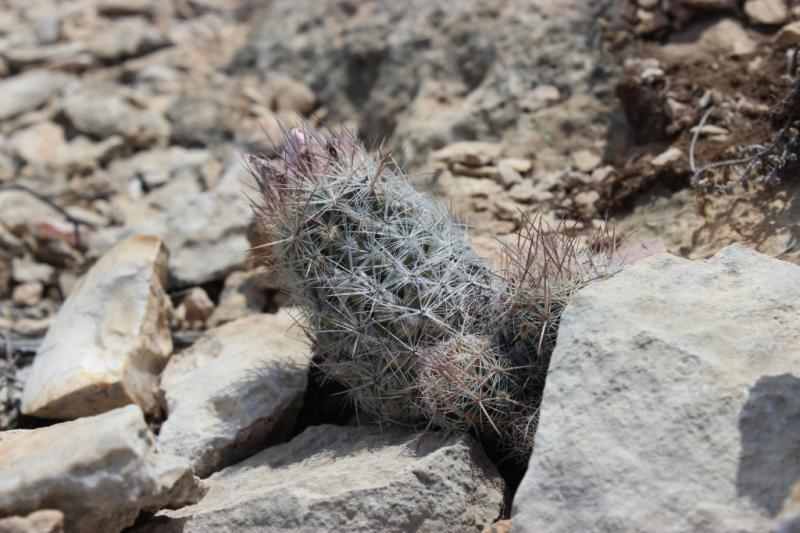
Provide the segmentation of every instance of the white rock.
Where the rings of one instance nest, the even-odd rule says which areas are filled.
[[[246,236],[253,212],[246,197],[242,192],[242,183],[250,177],[239,174],[237,162],[237,170],[224,177],[219,186],[173,206],[167,212],[149,219],[136,221],[120,231],[115,230],[104,234],[100,234],[89,244],[96,250],[106,249],[109,245],[131,235],[142,234],[157,235],[164,239],[171,253],[170,262],[170,283],[179,286],[191,286],[221,279],[245,263],[250,245]]]
[[[37,70],[28,72],[0,81],[0,120],[5,120],[26,112],[36,109],[44,104],[67,84],[67,78],[63,75],[48,71]]]
[[[41,122],[15,133],[11,139],[11,145],[19,156],[28,163],[59,165],[62,159],[65,145],[65,139],[63,127],[51,122]]]
[[[534,453],[513,505],[512,529],[519,531],[661,531],[771,531],[776,514],[800,473],[800,266],[765,256],[737,244],[726,248],[707,261],[693,261],[662,254],[640,260],[606,281],[596,283],[579,292],[563,314],[542,403]]]
[[[108,87],[92,87],[78,90],[67,95],[63,103],[65,114],[75,128],[82,133],[102,139],[118,135],[137,146],[146,146],[167,139],[169,135],[169,124],[161,114],[152,110],[138,108]]]
[[[288,331],[294,322],[290,315],[284,310],[275,315],[260,314],[238,320],[208,331],[190,348],[173,356],[162,375],[161,384],[166,402],[168,416],[161,428],[158,440],[159,451],[189,458],[197,475],[204,477],[251,454],[268,439],[272,440],[287,436],[294,424],[297,413],[302,405],[310,361],[310,350],[297,330]]]
[[[0,519],[0,532],[5,533],[63,533],[64,529],[64,516],[62,512],[54,509],[45,509],[32,512],[26,516],[13,516]]]
[[[577,170],[585,173],[589,173],[596,168],[602,163],[602,158],[594,152],[587,150],[577,150],[572,156],[574,165]]]
[[[262,311],[267,303],[267,297],[264,290],[261,286],[265,274],[257,271],[238,271],[232,273],[226,278],[223,290],[219,298],[219,302],[207,322],[209,326],[214,327]]]
[[[0,515],[25,514],[40,509],[57,509],[64,513],[66,531],[89,532],[99,531],[116,532],[132,524],[141,510],[155,511],[168,506],[179,506],[195,502],[203,495],[203,484],[193,476],[188,462],[182,458],[154,453],[154,437],[148,429],[141,411],[137,406],[128,406],[95,416],[33,430],[14,430],[0,433]]]
[[[668,148],[668,149],[652,159],[651,164],[655,167],[661,167],[677,163],[684,159],[683,152],[679,148],[673,147]]]
[[[772,25],[781,24],[787,21],[789,14],[788,9],[784,0],[747,0],[744,7],[745,13],[751,21],[757,24],[761,24]]]
[[[449,145],[432,153],[433,160],[444,161],[450,163],[461,163],[474,166],[478,166],[487,165],[497,160],[502,153],[503,147],[501,144],[488,142],[474,141],[461,141]]]
[[[81,280],[60,309],[35,358],[30,376],[25,384],[21,410],[26,414],[51,418],[67,419],[99,413],[132,402],[138,403],[148,413],[157,407],[156,395],[159,374],[172,350],[172,342],[169,327],[170,302],[163,287],[167,273],[168,252],[161,241],[155,237],[142,235],[125,240],[105,254]]]
[[[502,482],[495,468],[469,436],[447,436],[436,433],[410,433],[364,427],[344,427],[324,425],[309,428],[288,443],[267,449],[244,462],[225,469],[208,479],[209,493],[199,504],[176,511],[161,513],[169,520],[148,530],[155,532],[174,530],[169,527],[179,525],[185,533],[235,530],[239,532],[274,531],[362,531],[401,532],[480,531],[498,516],[502,500]]]
[[[796,46],[796,45],[800,44],[800,21],[794,21],[781,28],[774,38],[775,44],[780,47]]]
[[[214,304],[205,290],[201,287],[193,287],[189,291],[182,299],[174,314],[190,329],[200,329],[205,323],[214,310]]]
[[[89,43],[89,50],[91,54],[103,61],[118,61],[147,54],[154,51],[172,44],[170,40],[165,33],[142,17],[126,17],[103,25],[101,31],[95,34]]]

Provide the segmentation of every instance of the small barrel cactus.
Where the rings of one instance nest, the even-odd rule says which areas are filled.
[[[416,385],[416,361],[421,351],[486,319],[492,298],[490,273],[470,249],[463,228],[453,223],[443,207],[414,189],[403,176],[393,170],[387,158],[373,158],[350,132],[341,132],[327,140],[307,128],[290,133],[283,156],[277,163],[252,156],[250,162],[265,201],[256,208],[263,243],[259,251],[304,312],[319,365],[326,375],[348,387],[357,409],[380,419],[402,423],[418,422],[423,418],[414,400]]]
[[[464,227],[454,223],[442,205],[415,189],[386,156],[372,156],[350,131],[333,132],[327,137],[307,127],[288,133],[283,154],[275,161],[251,155],[248,162],[260,190],[260,199],[254,202],[259,237],[254,251],[278,278],[305,315],[302,321],[314,347],[315,361],[325,376],[345,386],[358,412],[380,421],[412,425],[426,424],[453,431],[472,431],[520,459],[530,453],[543,381],[561,310],[572,292],[600,272],[592,261],[593,254],[581,251],[574,240],[552,236],[532,222],[525,224],[518,249],[510,249],[505,270],[492,273],[469,247]]]

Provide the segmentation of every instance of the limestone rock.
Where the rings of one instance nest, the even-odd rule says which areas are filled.
[[[26,112],[36,109],[44,104],[55,94],[66,86],[68,78],[52,71],[34,70],[0,81],[0,120],[5,120]]]
[[[309,87],[303,83],[284,75],[274,74],[266,81],[271,90],[273,98],[273,107],[279,111],[286,111],[293,112],[305,115],[313,111],[316,104],[316,98],[313,91]]]
[[[502,145],[495,143],[472,141],[462,141],[450,145],[437,151],[432,154],[432,159],[452,163],[461,163],[466,165],[477,166],[486,165],[496,161],[500,156],[503,149]]]
[[[534,454],[512,507],[513,531],[769,531],[786,496],[800,476],[800,276],[799,266],[765,256],[737,244],[727,247],[708,260],[691,261],[664,254],[649,257],[626,267],[614,277],[580,291],[564,312],[544,392]]]
[[[785,23],[789,15],[788,9],[784,0],[747,0],[744,7],[745,13],[751,21],[757,24],[775,25]]]
[[[131,235],[144,234],[157,235],[164,239],[170,251],[170,284],[177,286],[193,286],[224,278],[227,274],[243,265],[247,259],[247,254],[250,246],[246,236],[252,213],[248,200],[242,192],[242,185],[249,177],[237,161],[232,169],[224,176],[217,187],[180,202],[162,214],[148,219],[136,221],[119,231],[114,231],[107,235],[100,235],[90,244],[97,250],[106,249],[109,245]]]
[[[100,60],[109,62],[122,60],[147,54],[170,45],[171,42],[167,35],[155,27],[142,17],[127,17],[118,21],[104,25],[103,30],[96,34],[89,44],[89,51]]]
[[[136,406],[127,406],[103,414],[33,430],[14,430],[0,433],[0,516],[29,513],[39,509],[57,509],[63,513],[66,530],[81,532],[107,531],[114,532],[132,524],[141,510],[155,511],[165,507],[197,502],[203,493],[203,486],[192,474],[186,459],[154,453],[154,437],[147,427],[141,410]]]
[[[265,292],[260,286],[259,278],[264,275],[256,271],[239,271],[231,273],[226,279],[223,290],[219,298],[219,303],[208,320],[208,325],[214,327],[262,311],[267,303],[267,298]]]
[[[596,168],[602,163],[602,158],[597,154],[589,150],[577,150],[572,156],[575,167],[579,172],[589,173]]]
[[[251,454],[268,439],[279,439],[292,429],[304,395],[310,361],[310,351],[297,330],[288,331],[294,320],[284,309],[275,315],[260,314],[238,320],[208,331],[188,349],[173,356],[163,373],[161,383],[166,403],[167,419],[162,426],[158,440],[159,451],[189,458],[197,475],[204,477]]]
[[[365,531],[399,532],[480,531],[497,517],[502,503],[502,482],[496,470],[471,437],[428,433],[410,433],[387,429],[322,425],[310,427],[289,442],[266,450],[209,478],[209,493],[199,504],[176,511],[167,511],[148,529],[155,532],[174,531],[177,526],[184,532],[217,531],[234,528],[238,531]]]
[[[796,21],[788,24],[782,28],[776,35],[774,39],[776,45],[780,47],[796,46],[800,41],[800,21]]]
[[[206,321],[214,310],[214,304],[205,290],[200,287],[193,287],[189,291],[182,299],[175,312],[176,321],[182,322],[186,329],[202,329]]]
[[[103,256],[81,280],[60,309],[35,358],[31,374],[25,385],[21,410],[26,414],[51,418],[67,419],[99,413],[132,402],[138,403],[148,413],[156,408],[157,378],[172,350],[172,342],[169,327],[170,302],[163,287],[167,273],[168,253],[160,239],[142,234],[123,241]]]
[[[89,87],[78,90],[67,95],[64,102],[64,112],[74,127],[81,132],[100,139],[118,135],[138,147],[146,146],[166,139],[169,135],[169,124],[161,114],[155,111],[141,108],[136,106],[109,87]]]
[[[0,519],[0,532],[5,533],[63,533],[64,529],[64,516],[61,511],[50,509],[45,509],[32,512],[26,516],[13,516]]]

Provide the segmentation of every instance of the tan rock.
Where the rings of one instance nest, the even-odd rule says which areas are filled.
[[[65,140],[63,128],[52,122],[40,122],[17,132],[11,137],[11,145],[19,156],[26,162],[40,164],[59,165],[64,155]]]
[[[580,171],[580,172],[589,173],[596,168],[602,163],[602,157],[595,153],[589,150],[579,150],[572,154],[573,163],[576,169]]]
[[[316,97],[311,89],[305,84],[287,76],[283,75],[273,75],[266,81],[273,95],[274,107],[279,111],[286,111],[293,112],[305,115],[310,113],[316,105]]]
[[[125,240],[103,255],[82,279],[60,309],[35,358],[30,378],[26,381],[21,410],[26,414],[51,418],[67,419],[99,413],[132,402],[138,403],[147,412],[155,411],[158,376],[172,350],[172,341],[168,325],[171,306],[163,287],[167,273],[168,252],[162,242],[155,237],[141,235]]]
[[[176,317],[186,325],[190,329],[201,329],[214,310],[214,304],[204,289],[200,287],[193,287],[184,297],[175,312]]]
[[[29,71],[0,81],[0,120],[4,120],[38,108],[44,104],[67,84],[67,78],[60,74],[44,70]]]
[[[0,532],[5,533],[63,533],[64,529],[64,516],[61,511],[50,509],[44,509],[33,512],[26,516],[13,516],[0,519]]]
[[[490,197],[494,195],[499,194],[503,191],[503,187],[496,183],[494,180],[486,178],[472,178],[468,177],[454,176],[448,172],[444,172],[436,181],[436,187],[439,192],[447,197],[454,198],[476,196]]]
[[[155,439],[146,424],[139,406],[127,406],[98,415],[34,430],[14,430],[0,433],[0,515],[23,514],[40,509],[57,509],[63,513],[65,530],[80,532],[117,532],[132,524],[141,510],[156,511],[165,507],[176,507],[197,501],[203,495],[203,484],[193,476],[187,460],[178,457],[154,453]]]
[[[265,275],[257,271],[238,271],[232,273],[226,278],[223,290],[219,298],[219,302],[206,324],[213,327],[253,314],[263,311],[268,299],[264,290],[260,287],[261,280]]]
[[[662,47],[661,53],[672,62],[681,61],[697,57],[716,58],[734,55],[739,56],[745,56],[754,53],[757,48],[757,43],[739,21],[731,18],[724,18],[709,24],[698,26],[693,26],[682,32],[674,35],[669,43]]]
[[[442,161],[450,163],[462,163],[467,165],[476,166],[487,165],[496,161],[502,153],[503,149],[502,144],[476,141],[461,141],[449,145],[432,153],[432,159],[435,161]]]
[[[745,13],[752,22],[758,24],[773,25],[785,23],[789,15],[788,9],[784,0],[747,0],[744,7]]]
[[[27,306],[31,306],[35,305],[41,301],[44,289],[42,283],[36,281],[32,281],[16,285],[12,292],[12,300],[16,303]]]
[[[471,436],[411,432],[389,428],[324,426],[311,426],[287,443],[269,448],[245,461],[218,472],[208,480],[209,492],[198,505],[160,513],[147,529],[153,533],[175,531],[176,527],[185,532],[219,531],[233,525],[237,532],[284,531],[418,531],[422,532],[479,531],[496,519],[502,503],[503,483],[497,471]]]
[[[311,353],[299,330],[291,328],[295,320],[283,309],[275,315],[257,314],[208,331],[188,349],[173,356],[162,374],[161,385],[166,403],[167,419],[163,424],[158,439],[158,450],[190,459],[196,475],[204,477],[255,452],[266,439],[278,441],[292,429],[304,396]]]
[[[796,45],[800,44],[800,21],[796,21],[788,24],[782,28],[777,34],[774,39],[775,44],[780,47],[796,46]]]
[[[651,164],[655,167],[663,167],[677,163],[684,159],[684,154],[679,148],[671,147],[652,159]]]

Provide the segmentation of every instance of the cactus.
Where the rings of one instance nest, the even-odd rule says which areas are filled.
[[[334,132],[328,139],[306,127],[287,134],[285,151],[274,161],[252,155],[248,160],[260,190],[260,200],[254,202],[258,231],[256,253],[282,283],[305,316],[301,320],[312,343],[316,363],[326,377],[345,386],[356,409],[378,421],[412,425],[426,424],[452,431],[472,431],[519,459],[530,453],[543,381],[561,310],[572,292],[601,272],[593,262],[594,253],[579,247],[576,240],[548,232],[540,223],[525,222],[517,247],[508,249],[505,270],[493,274],[470,249],[464,227],[454,223],[442,205],[414,189],[386,156],[371,156],[351,132]]]
[[[416,360],[420,351],[458,332],[472,329],[477,321],[485,321],[491,300],[491,274],[469,248],[463,227],[454,224],[441,206],[417,191],[391,167],[389,158],[370,156],[351,132],[339,133],[326,142],[317,132],[306,129],[290,133],[283,156],[277,163],[251,156],[250,162],[265,201],[256,208],[263,243],[260,255],[281,277],[297,305],[304,310],[317,361],[324,374],[348,387],[356,408],[378,419],[399,423],[416,423],[424,418],[413,399],[416,386]]]

